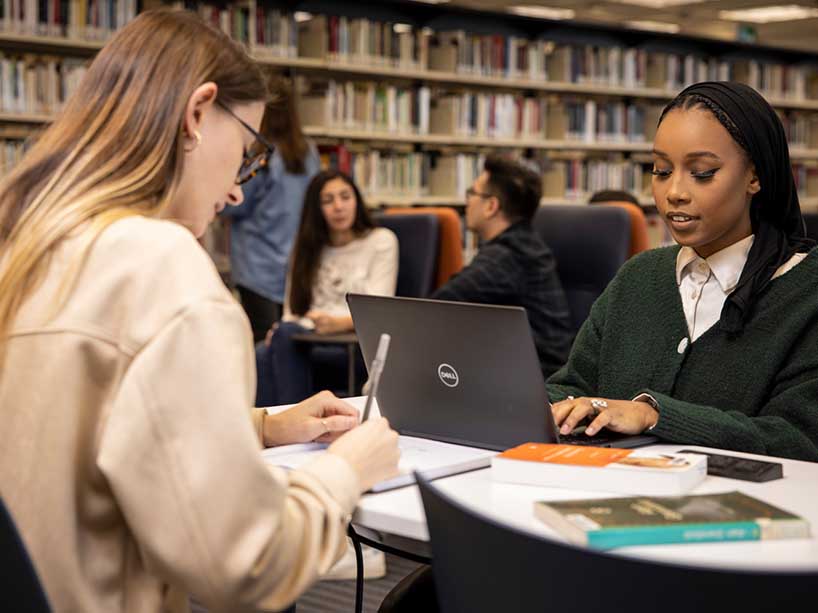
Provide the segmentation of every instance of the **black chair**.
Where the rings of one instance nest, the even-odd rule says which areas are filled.
[[[585,549],[521,531],[474,512],[444,494],[416,473],[431,538],[433,575],[441,612],[446,613],[482,613],[540,611],[599,613],[625,612],[630,613],[722,613],[736,611],[741,613],[783,611],[799,602],[810,602],[818,581],[818,571],[767,572],[730,570],[651,561]]]
[[[577,332],[587,317],[593,304],[629,256],[630,248],[631,222],[627,212],[618,207],[603,207],[572,205],[547,205],[539,208],[533,220],[533,227],[554,254],[559,275],[571,310],[574,332]]]
[[[434,286],[437,271],[439,236],[439,220],[435,215],[409,214],[381,214],[375,216],[376,224],[394,231],[399,243],[399,268],[396,295],[407,297],[425,297],[430,294]]]
[[[2,551],[3,569],[0,573],[0,600],[3,604],[2,609],[9,611],[24,611],[28,613],[49,613],[51,610],[37,574],[18,532],[15,524],[4,503],[0,498],[0,551]]]

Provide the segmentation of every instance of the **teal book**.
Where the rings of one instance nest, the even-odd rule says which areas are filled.
[[[573,543],[601,549],[640,545],[795,538],[809,538],[810,526],[806,519],[738,491],[724,493],[678,496],[640,496],[548,502],[540,501],[534,503],[534,515]]]

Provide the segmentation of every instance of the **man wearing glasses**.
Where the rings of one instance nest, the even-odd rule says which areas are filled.
[[[548,377],[566,362],[572,339],[570,312],[552,253],[531,228],[531,221],[539,205],[542,191],[540,176],[521,164],[499,156],[489,156],[485,161],[484,170],[466,192],[465,220],[468,229],[478,234],[482,245],[473,261],[432,295],[433,299],[490,304],[520,306],[526,309],[544,377]]]

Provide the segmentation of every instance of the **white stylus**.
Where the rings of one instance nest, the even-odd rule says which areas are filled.
[[[363,422],[368,419],[371,407],[372,401],[376,394],[381,374],[384,366],[388,351],[391,338],[389,334],[383,333],[380,337],[375,356],[370,367],[370,384],[363,413],[361,421]]]

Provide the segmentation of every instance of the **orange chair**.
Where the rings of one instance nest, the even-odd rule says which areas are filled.
[[[648,224],[644,213],[639,206],[627,201],[606,201],[602,202],[595,202],[594,205],[611,205],[619,207],[626,210],[629,214],[631,225],[630,247],[628,257],[632,257],[634,255],[650,248],[648,230]]]
[[[463,247],[462,242],[461,219],[455,210],[445,207],[391,207],[386,209],[386,214],[433,214],[439,219],[439,242],[437,271],[434,289],[438,288],[446,283],[450,277],[460,271],[463,267]]]

